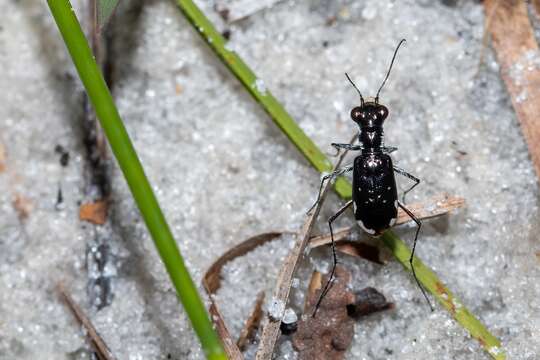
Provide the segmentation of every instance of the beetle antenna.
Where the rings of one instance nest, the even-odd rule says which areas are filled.
[[[352,85],[357,91],[360,97],[361,102],[361,106],[365,105],[364,104],[364,100],[360,91],[351,79],[347,73],[345,73],[346,76],[349,81]]]
[[[402,39],[397,46],[393,55],[390,66],[387,72],[386,76],[383,81],[378,91],[375,99],[375,103],[378,103],[379,95],[379,94],[381,90],[384,86],[389,76],[395,59],[398,51],[400,47],[406,40],[404,39]]]

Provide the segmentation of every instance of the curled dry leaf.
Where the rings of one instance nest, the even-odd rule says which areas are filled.
[[[277,239],[284,234],[292,234],[291,232],[285,231],[276,231],[257,235],[246,240],[229,250],[215,261],[204,275],[203,281],[203,285],[209,296],[211,304],[209,311],[218,333],[223,343],[224,347],[229,359],[243,359],[242,353],[230,334],[215,302],[213,296],[221,286],[221,271],[225,264],[235,259],[244,255],[259,246]]]
[[[108,202],[105,200],[99,200],[92,203],[85,203],[80,206],[79,212],[79,216],[80,220],[87,221],[94,224],[98,225],[102,225],[106,222],[108,209]]]
[[[265,295],[264,291],[260,291],[258,295],[255,304],[254,308],[250,316],[246,321],[238,339],[237,344],[238,348],[242,351],[244,351],[248,341],[252,341],[260,324],[263,314],[262,307],[264,300]]]

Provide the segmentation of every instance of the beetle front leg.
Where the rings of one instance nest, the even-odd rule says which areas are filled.
[[[362,150],[362,146],[360,145],[347,144],[339,143],[331,143],[331,147],[332,146],[339,151],[340,149],[344,149],[348,151],[353,151]]]
[[[406,177],[415,182],[409,189],[405,190],[402,196],[402,202],[405,203],[405,196],[414,188],[419,184],[421,180],[418,178],[412,175],[403,169],[396,166],[393,166],[395,172],[401,175]]]
[[[340,169],[338,169],[322,177],[318,194],[317,198],[315,202],[309,209],[306,213],[309,214],[313,209],[319,203],[321,196],[322,191],[324,184],[325,181],[333,178],[341,175],[352,170],[354,166],[350,165]]]

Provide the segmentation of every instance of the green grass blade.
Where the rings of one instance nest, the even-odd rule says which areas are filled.
[[[191,0],[177,0],[178,5],[189,21],[226,66],[240,81],[246,89],[269,115],[291,141],[314,167],[321,172],[328,172],[333,168],[330,161],[301,129],[283,107],[262,84],[251,70],[236,53],[226,48],[224,39],[202,12]],[[497,360],[501,360],[506,358],[500,343],[450,292],[430,269],[424,265],[416,256],[414,262],[418,279],[427,290],[434,295],[443,306],[449,310],[457,321],[478,340],[490,355]],[[406,244],[391,232],[383,234],[383,241],[397,259],[409,270],[408,263],[410,251]],[[335,184],[335,190],[343,198],[350,199],[352,192],[351,184],[344,178],[339,178]]]
[[[196,5],[190,0],[177,0],[179,7],[190,22],[216,54],[253,97],[263,108],[274,122],[317,170],[321,172],[328,172],[332,170],[333,166],[331,162],[296,123],[279,102],[256,76],[237,54],[226,47],[226,41]],[[335,183],[335,189],[340,196],[351,197],[351,190],[344,178],[339,178]]]
[[[184,263],[182,257],[149,183],[108,89],[70,4],[68,0],[48,0],[48,4],[83,83],[110,144],[114,154],[123,173],[169,275],[180,299],[190,319],[194,329],[208,358],[213,359],[226,359],[221,343],[213,328],[203,303]]]

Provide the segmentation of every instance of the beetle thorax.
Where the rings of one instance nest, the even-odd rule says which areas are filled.
[[[384,136],[382,127],[361,127],[360,129],[359,140],[363,148],[369,151],[372,151],[379,148],[383,147],[383,140]]]

